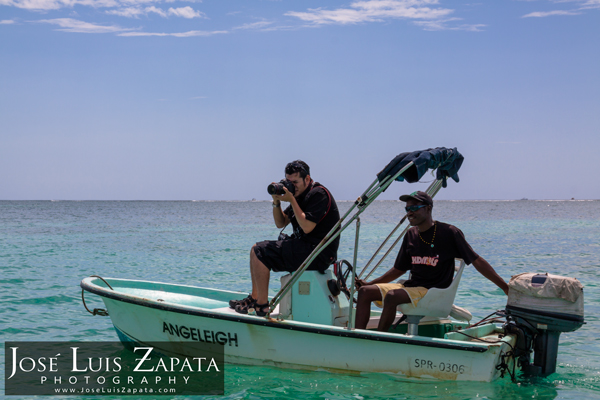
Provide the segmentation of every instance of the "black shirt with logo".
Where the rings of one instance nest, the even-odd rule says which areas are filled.
[[[409,229],[405,236],[400,250],[394,264],[394,268],[403,271],[411,270],[411,277],[403,284],[408,287],[422,286],[428,289],[433,287],[440,288],[447,288],[452,282],[455,266],[455,258],[462,258],[468,266],[479,257],[467,242],[461,230],[452,225],[436,221],[435,225],[420,234],[416,226]]]
[[[306,219],[317,224],[313,230],[307,234],[300,227],[296,219],[291,205],[285,209],[284,214],[288,216],[292,225],[294,233],[292,238],[300,239],[315,245],[319,244],[340,219],[340,217],[337,205],[331,193],[323,186],[315,181],[296,200],[299,206],[305,214]],[[326,255],[335,257],[339,246],[339,236],[323,251]]]

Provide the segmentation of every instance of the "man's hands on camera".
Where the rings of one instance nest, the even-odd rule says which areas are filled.
[[[295,198],[294,196],[287,188],[283,187],[283,189],[285,193],[282,195],[272,195],[273,201],[276,204],[280,202],[280,201],[291,202]]]
[[[290,203],[292,202],[292,199],[294,199],[294,195],[284,186],[283,188],[284,194],[272,194],[271,196],[273,199],[273,204],[278,205],[279,205],[280,202],[284,201]],[[270,182],[273,184],[277,184],[277,182]]]

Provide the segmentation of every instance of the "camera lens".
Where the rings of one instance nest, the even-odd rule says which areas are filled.
[[[283,193],[283,185],[279,183],[276,183],[268,185],[267,190],[268,194],[272,195],[281,194]]]
[[[290,193],[295,194],[295,187],[293,183],[287,180],[283,179],[278,183],[273,183],[267,186],[267,192],[271,195],[283,195],[285,194],[284,187],[286,187]]]

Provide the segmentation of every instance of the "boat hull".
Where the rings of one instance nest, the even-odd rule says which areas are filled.
[[[397,374],[412,378],[443,380],[493,381],[498,376],[497,368],[501,355],[509,351],[515,339],[509,336],[490,342],[476,342],[403,335],[363,330],[351,330],[341,327],[320,325],[302,322],[272,319],[238,314],[226,306],[225,298],[235,298],[238,293],[188,287],[174,296],[184,300],[177,303],[173,300],[173,286],[148,282],[145,283],[150,290],[128,293],[99,286],[99,282],[87,277],[82,283],[83,288],[101,296],[121,341],[138,343],[167,342],[185,356],[194,343],[205,342],[223,344],[226,362],[314,370],[357,373],[366,372]],[[194,296],[205,300],[205,307],[187,305]],[[142,287],[145,282],[109,280],[117,285],[135,282],[135,286]]]

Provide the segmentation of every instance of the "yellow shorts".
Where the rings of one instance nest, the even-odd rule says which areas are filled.
[[[379,288],[382,297],[382,301],[375,301],[375,305],[378,307],[383,308],[383,299],[385,299],[386,294],[391,290],[400,289],[404,289],[408,295],[410,299],[413,306],[417,306],[419,300],[423,298],[428,291],[428,289],[421,287],[406,287],[400,283],[385,283],[381,284],[376,284]]]

